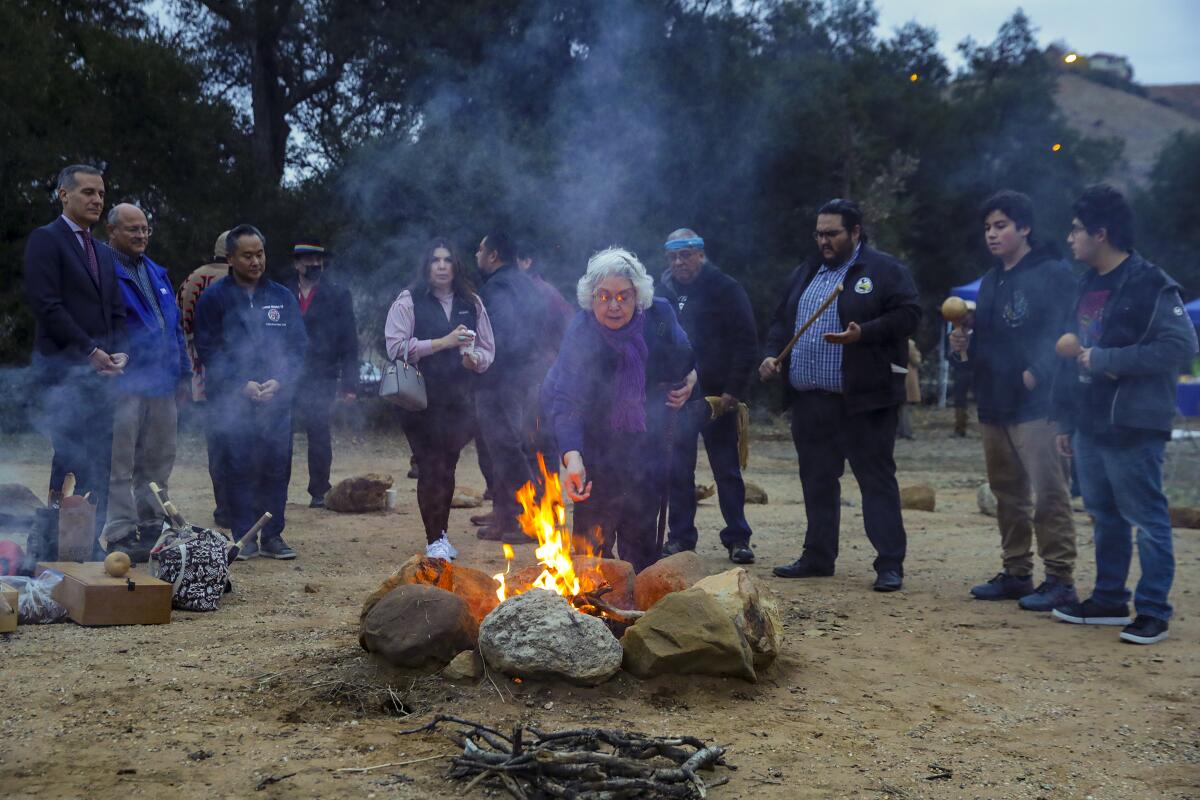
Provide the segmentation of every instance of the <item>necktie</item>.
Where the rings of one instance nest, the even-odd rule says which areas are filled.
[[[90,231],[82,229],[77,232],[83,238],[84,248],[86,252],[88,267],[92,277],[98,287],[100,285],[98,262],[96,253]]]

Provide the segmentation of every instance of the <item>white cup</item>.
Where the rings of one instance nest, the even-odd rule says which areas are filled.
[[[391,489],[387,489],[385,493],[385,505],[386,509],[391,510],[395,508],[397,503],[397,490],[393,488]]]

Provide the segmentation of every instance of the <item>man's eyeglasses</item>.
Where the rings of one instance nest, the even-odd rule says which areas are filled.
[[[636,298],[636,292],[631,290],[629,291],[621,291],[614,294],[605,290],[599,290],[593,293],[593,299],[594,303],[606,306],[614,302],[619,306],[625,307],[634,302]]]
[[[814,231],[814,239],[818,241],[831,241],[847,231],[844,229],[837,229],[839,230]]]
[[[153,228],[146,226],[141,226],[137,227],[127,227],[121,229],[127,234],[133,236],[143,236],[147,238],[152,237]]]

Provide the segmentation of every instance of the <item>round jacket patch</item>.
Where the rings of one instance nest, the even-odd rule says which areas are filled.
[[[270,308],[267,312],[268,319],[272,322],[278,322],[281,317],[279,310],[275,308]]]
[[[854,291],[859,294],[869,294],[873,289],[873,284],[870,278],[864,276],[857,281],[854,287]]]
[[[1184,310],[1182,306],[1177,306],[1173,309],[1175,316],[1183,316]]]

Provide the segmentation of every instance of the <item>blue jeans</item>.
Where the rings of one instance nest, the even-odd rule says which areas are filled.
[[[1077,433],[1072,444],[1085,506],[1094,519],[1094,535],[1097,575],[1092,596],[1098,603],[1120,605],[1129,603],[1130,594],[1126,586],[1132,555],[1132,528],[1137,527],[1137,547],[1142,574],[1134,594],[1136,612],[1167,621],[1173,612],[1168,597],[1174,574],[1173,542],[1167,500],[1162,489],[1165,441],[1154,440],[1131,446],[1103,445],[1087,434]]]

